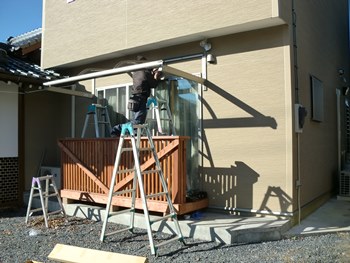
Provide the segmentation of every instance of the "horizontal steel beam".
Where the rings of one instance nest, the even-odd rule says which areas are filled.
[[[44,86],[53,86],[57,85],[74,83],[80,81],[99,78],[109,76],[126,73],[135,71],[148,68],[155,68],[160,67],[163,65],[163,61],[161,59],[160,61],[156,61],[137,64],[123,67],[115,68],[107,70],[104,70],[96,72],[69,77],[62,79],[51,81],[43,83]]]
[[[151,68],[158,68],[164,73],[173,76],[181,77],[190,80],[194,81],[200,84],[208,86],[209,82],[205,79],[178,69],[165,65],[164,65],[162,60],[156,61],[143,63],[106,70],[102,70],[97,72],[89,73],[57,80],[46,82],[42,84],[48,87],[44,89],[46,90],[63,93],[71,95],[87,97],[93,97],[88,94],[90,93],[74,91],[62,88],[56,87],[51,87],[64,84],[66,85],[75,83],[80,81],[99,78],[109,76],[132,72],[134,71]]]

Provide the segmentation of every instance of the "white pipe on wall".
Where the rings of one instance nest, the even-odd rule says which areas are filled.
[[[236,212],[241,212],[259,214],[269,215],[280,216],[285,216],[292,217],[294,213],[290,212],[279,212],[263,210],[250,209],[238,208],[224,207],[210,206],[209,208],[221,210]]]

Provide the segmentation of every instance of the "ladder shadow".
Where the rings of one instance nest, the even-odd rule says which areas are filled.
[[[206,252],[219,249],[226,245],[223,243],[218,243],[210,241],[196,241],[189,243],[187,243],[185,238],[185,244],[182,244],[182,246],[178,248],[173,246],[171,247],[172,249],[171,251],[164,253],[158,254],[158,258],[173,256],[180,254],[178,253],[184,254],[188,254],[196,252],[196,253],[201,252]],[[199,249],[197,250],[194,248],[203,246],[205,244],[213,244],[213,246],[207,249]],[[158,252],[163,252],[164,250],[160,251]],[[188,250],[190,251],[185,251]]]
[[[84,207],[87,211],[86,213],[83,208],[79,205],[77,205],[73,213],[73,216],[82,216],[88,219],[98,221],[96,222],[102,221],[102,218],[101,211],[105,209],[104,207],[96,207],[84,206]],[[81,193],[80,196],[79,200],[84,202],[87,203],[94,203],[94,202],[93,198],[88,194],[90,193]]]
[[[279,211],[284,212],[288,212],[288,208],[290,208],[292,204],[292,199],[286,192],[281,189],[281,187],[268,186],[268,187],[263,200],[260,207],[260,210],[264,210],[267,211],[272,212],[272,208],[271,210],[268,205],[269,201],[271,198],[276,199],[277,197],[280,207]]]

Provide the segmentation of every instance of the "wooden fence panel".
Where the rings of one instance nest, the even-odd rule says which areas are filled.
[[[93,196],[98,198],[90,198],[95,202],[100,202],[105,203],[109,189],[119,140],[115,138],[86,138],[82,139],[76,138],[71,139],[64,139],[57,141],[61,151],[62,188],[61,193],[62,197],[82,200],[82,197]],[[157,136],[153,138],[155,146],[173,203],[181,205],[186,203],[186,142],[189,137],[181,136]],[[148,194],[163,191],[162,186],[157,174],[144,175],[145,194]],[[132,187],[132,182],[133,174],[127,173],[117,174],[117,183],[114,189],[127,189]],[[124,152],[120,161],[119,170],[132,169],[134,164],[133,159],[132,152]],[[141,169],[148,169],[154,166],[154,161],[151,153],[142,152],[140,158]],[[122,203],[131,198],[131,193],[127,193],[121,196],[115,196]],[[158,204],[162,203],[166,203],[165,197],[154,197],[152,201]],[[147,147],[148,143],[147,138],[141,138],[141,146]],[[123,143],[131,145],[131,141],[127,138]],[[139,199],[139,191],[137,191],[137,199]]]

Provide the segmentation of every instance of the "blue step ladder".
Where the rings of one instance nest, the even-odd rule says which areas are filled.
[[[86,116],[83,129],[82,131],[81,138],[84,138],[86,134],[87,129],[89,125],[90,124],[93,124],[95,130],[95,134],[96,138],[100,138],[100,126],[103,125],[101,128],[105,128],[107,129],[108,137],[109,137],[112,131],[112,129],[108,112],[107,106],[103,106],[99,104],[92,104],[88,106],[88,110]],[[93,117],[93,122],[91,123],[90,122],[90,117]],[[106,134],[106,130],[101,130],[105,132]]]
[[[168,101],[152,96],[148,98],[147,103],[147,108],[149,108],[149,113],[147,113],[151,115],[151,118],[147,118],[145,122],[152,124],[152,123],[156,123],[157,127],[158,135],[176,135],[175,132],[175,126],[174,126],[172,114],[170,109]],[[165,130],[162,124],[165,122],[168,122],[168,132],[165,132]],[[165,116],[160,113],[164,112]]]

